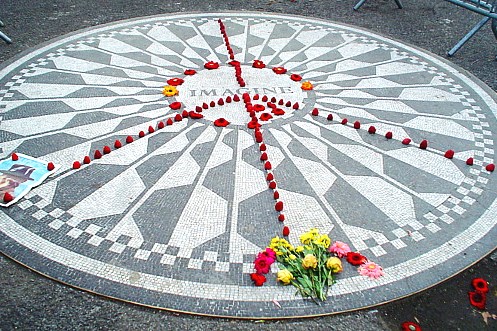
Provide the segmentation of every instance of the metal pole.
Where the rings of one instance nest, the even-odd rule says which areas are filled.
[[[485,17],[468,32],[448,53],[449,58],[450,57],[454,55],[467,41],[487,23],[490,19],[490,17]]]

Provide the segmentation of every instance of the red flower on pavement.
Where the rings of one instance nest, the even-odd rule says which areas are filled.
[[[168,80],[167,81],[168,85],[175,86],[176,86],[180,85],[184,83],[184,80],[180,78],[173,78]]]
[[[218,127],[225,127],[231,123],[227,121],[227,120],[223,118],[220,118],[214,121],[214,125]]]
[[[428,145],[428,141],[426,140],[422,140],[419,147],[421,149],[425,149],[423,150],[427,149]]]
[[[174,102],[170,104],[169,107],[174,110],[176,110],[180,109],[182,105],[181,102]]]
[[[183,118],[181,114],[176,114],[174,118],[175,121],[177,122],[182,121]]]
[[[275,261],[270,258],[262,255],[260,255],[255,259],[254,263],[254,267],[259,274],[266,274],[269,272],[271,264]]]
[[[341,123],[342,125],[346,125],[348,121],[347,118],[343,118],[345,119],[342,119]]]
[[[451,159],[454,157],[454,153],[456,153],[452,150],[447,150],[444,155],[446,158]]]
[[[300,75],[296,74],[292,74],[290,77],[293,81],[297,81],[297,82],[302,80],[302,77]]]
[[[332,121],[333,119],[333,115],[330,113],[329,115],[328,113],[327,120]]]
[[[401,326],[402,331],[422,331],[421,327],[416,323],[408,321],[402,323]]]
[[[355,129],[360,129],[360,127],[361,125],[359,121],[355,121],[353,125]]]
[[[495,165],[493,164],[488,164],[485,168],[487,171],[492,172],[495,170]]]
[[[386,138],[388,139],[392,139],[393,135],[394,134],[390,131],[388,131],[385,135]]]
[[[489,291],[488,284],[486,280],[482,278],[474,278],[472,281],[472,285],[476,292],[484,293],[488,293]]]
[[[410,138],[406,138],[402,140],[402,144],[405,145],[409,145],[411,143],[411,139]]]
[[[471,157],[467,159],[466,162],[467,165],[473,165],[474,163],[474,159]]]
[[[47,165],[47,170],[49,171],[53,171],[55,168],[55,166],[53,162],[49,162]]]
[[[272,166],[270,162],[268,161],[266,161],[264,165],[265,170],[271,170],[272,168]]]
[[[3,197],[3,201],[6,203],[10,202],[14,200],[14,198],[9,192],[5,192]]]
[[[206,69],[211,70],[219,68],[219,63],[212,61],[210,61],[206,63],[205,62],[204,67]]]
[[[84,157],[83,162],[84,164],[88,164],[91,163],[91,160],[89,156],[88,155]]]
[[[196,71],[193,69],[186,69],[184,72],[185,75],[192,75],[196,74]]]
[[[265,68],[265,64],[260,60],[254,60],[252,67],[260,69]]]
[[[275,210],[279,212],[281,212],[282,211],[284,206],[282,201],[278,201],[275,205]]]
[[[475,291],[471,292],[468,292],[470,303],[473,306],[478,309],[483,310],[485,309],[486,303],[486,294]]]
[[[368,133],[373,134],[377,133],[376,132],[376,128],[374,126],[370,126],[368,129]]]
[[[189,117],[193,119],[200,119],[204,117],[202,114],[192,111],[189,112]]]
[[[319,110],[316,108],[314,108],[311,113],[312,116],[318,116],[319,114]]]
[[[285,111],[283,109],[279,108],[274,108],[271,112],[277,116],[280,116],[285,114]]]
[[[267,177],[266,175],[266,180],[269,181],[275,180],[274,179],[274,177],[272,173],[268,173]]]
[[[114,148],[115,148],[117,149],[122,147],[122,143],[118,140],[115,140],[114,144]]]
[[[251,279],[254,283],[255,286],[264,286],[262,285],[266,282],[266,278],[264,275],[256,273],[251,273],[253,274],[250,274]]]
[[[267,113],[263,113],[260,117],[259,119],[262,121],[267,121],[273,118],[273,116],[271,114]]]
[[[285,74],[287,71],[288,70],[283,67],[275,67],[271,69],[273,70],[273,72],[277,74]]]
[[[349,263],[355,266],[358,266],[364,264],[366,261],[367,263],[367,258],[359,253],[357,252],[349,252],[346,258]]]
[[[80,162],[78,161],[74,161],[73,164],[73,169],[79,169],[81,166]]]
[[[19,158],[17,154],[16,153],[12,153],[11,158],[13,161],[17,161]]]
[[[284,226],[283,229],[282,234],[283,232],[283,236],[288,236],[290,234],[290,230],[288,226]]]
[[[285,221],[285,217],[284,214],[280,214],[278,217],[278,219],[280,222],[284,222]]]

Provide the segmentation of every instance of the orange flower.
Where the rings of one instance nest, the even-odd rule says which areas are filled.
[[[305,81],[307,82],[303,82],[301,86],[302,90],[312,90],[313,88],[312,82],[311,84],[309,81]]]

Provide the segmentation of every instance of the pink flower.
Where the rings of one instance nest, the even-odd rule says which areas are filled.
[[[370,277],[371,278],[376,279],[384,275],[383,268],[377,264],[373,262],[367,262],[363,264],[358,268],[358,271],[361,275]]]
[[[266,248],[266,250],[261,252],[258,254],[256,259],[263,258],[267,260],[271,264],[275,262],[276,260],[276,253],[270,248]]]
[[[336,241],[329,247],[328,251],[337,255],[337,256],[341,258],[346,256],[351,250],[348,244],[344,243],[340,241]]]
[[[258,274],[265,274],[269,273],[270,267],[271,265],[274,261],[270,258],[267,257],[263,255],[260,255],[255,259],[254,263],[254,267]]]

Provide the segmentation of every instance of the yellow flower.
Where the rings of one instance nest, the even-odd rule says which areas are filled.
[[[320,236],[319,237],[315,242],[316,245],[323,246],[324,248],[328,248],[330,246],[331,242],[331,240],[328,235],[325,234]]]
[[[306,269],[311,269],[309,268],[315,269],[317,266],[317,260],[315,256],[311,254],[307,254],[302,261],[302,266]]]
[[[277,272],[277,280],[281,282],[285,285],[286,285],[290,284],[291,280],[295,279],[291,272],[286,269],[284,269]]]
[[[165,86],[162,92],[166,97],[171,97],[179,94],[179,93],[175,86],[174,86],[169,85]]]
[[[297,258],[294,254],[290,254],[289,257],[290,260],[295,260]]]
[[[309,244],[313,239],[314,235],[309,232],[308,232],[306,233],[305,233],[300,236],[300,240],[302,244]]]
[[[326,263],[326,267],[332,271],[330,272],[337,273],[338,273],[342,271],[343,269],[342,264],[340,258],[336,257],[331,257],[327,259]]]
[[[311,82],[307,81],[305,82],[303,82],[301,86],[302,90],[312,90],[313,88],[313,86]]]
[[[303,252],[304,251],[304,247],[302,246],[297,246],[295,250],[297,253]]]
[[[310,234],[315,235],[319,235],[319,230],[316,228],[311,228],[309,231]]]

